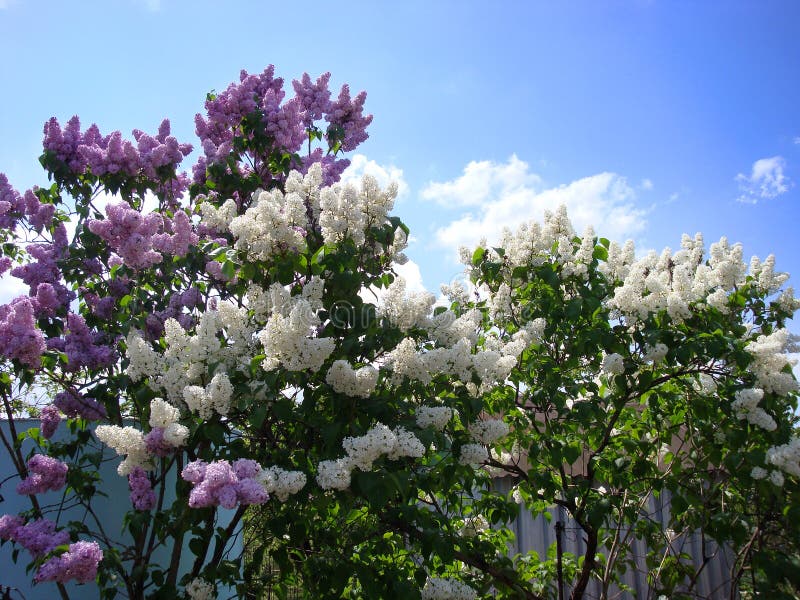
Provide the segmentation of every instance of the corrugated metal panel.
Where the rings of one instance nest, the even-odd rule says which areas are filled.
[[[560,519],[565,526],[562,544],[564,553],[571,553],[578,557],[582,556],[586,548],[581,529],[563,510],[555,506],[549,509],[550,521],[544,515],[534,516],[523,508],[517,522],[512,526],[517,540],[509,552],[524,554],[534,550],[540,557],[546,557],[548,548],[556,543],[556,524]],[[650,588],[646,563],[647,548],[644,541],[631,536],[627,556],[637,565],[620,576],[621,582],[631,590],[622,592],[617,586],[611,586],[604,596],[600,580],[592,580],[584,596],[587,600],[655,600],[656,595]],[[705,600],[717,600],[730,598],[730,574],[733,563],[732,554],[706,538],[705,548],[706,556],[710,557],[698,576],[695,584],[689,593],[695,598]],[[696,570],[703,565],[703,540],[700,532],[677,537],[672,543],[671,548],[676,553],[685,553],[691,556]],[[669,495],[665,493],[658,498],[651,496],[645,508],[648,517],[661,525],[666,532],[669,522]],[[502,493],[510,493],[512,482],[510,478],[494,479],[495,490]],[[567,585],[564,596],[568,598],[571,590]]]

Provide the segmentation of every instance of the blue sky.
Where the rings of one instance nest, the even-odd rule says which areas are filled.
[[[195,142],[193,120],[209,90],[226,88],[242,68],[258,73],[270,63],[288,82],[307,71],[313,76],[331,70],[333,84],[349,83],[353,91],[368,90],[367,110],[376,116],[356,164],[402,178],[405,190],[394,211],[410,225],[414,241],[409,251],[427,288],[434,292],[459,272],[454,249],[541,214],[565,201],[578,230],[591,221],[599,234],[622,241],[631,236],[640,248],[678,247],[681,233],[704,232],[707,244],[724,235],[743,243],[745,257],[775,253],[778,269],[800,275],[800,257],[796,243],[800,193],[800,5],[796,1],[709,2],[650,1],[568,2],[407,1],[401,2],[186,2],[166,0],[64,1],[0,0],[0,76],[6,92],[0,97],[0,168],[20,191],[45,180],[38,165],[43,123],[53,114],[63,121],[78,113],[86,125],[96,121],[103,131],[154,130],[166,115],[180,141]]]

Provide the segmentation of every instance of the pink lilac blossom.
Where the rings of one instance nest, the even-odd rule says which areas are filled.
[[[249,75],[245,70],[240,73],[240,81],[206,102],[206,117],[199,115],[195,116],[196,133],[200,139],[204,152],[192,169],[194,182],[203,184],[208,166],[215,163],[223,163],[231,151],[234,133],[244,118],[259,111],[267,132],[272,138],[273,150],[297,154],[308,139],[306,130],[312,128],[315,120],[325,118],[329,124],[327,137],[330,150],[340,141],[342,150],[349,151],[368,138],[365,130],[372,120],[372,115],[362,116],[366,93],[362,92],[351,100],[349,86],[343,86],[337,100],[331,103],[328,86],[330,73],[322,74],[314,84],[307,73],[293,83],[295,97],[281,104],[284,99],[283,79],[274,77],[274,66],[269,66],[261,75]],[[301,167],[304,172],[315,162],[323,162],[324,182],[328,185],[337,182],[350,161],[339,160],[317,149],[304,158]]]
[[[88,229],[105,240],[113,250],[119,254],[125,264],[135,269],[149,267],[162,261],[162,255],[153,248],[153,237],[163,229],[163,219],[158,213],[151,213],[144,215],[130,206],[127,202],[122,201],[114,203],[109,203],[105,209],[107,218],[103,220],[88,220]]]
[[[102,136],[96,125],[91,125],[85,132],[81,133],[79,120],[77,116],[70,119],[63,131],[56,118],[51,118],[45,126],[43,145],[45,151],[50,152],[59,160],[67,164],[72,172],[78,174],[84,173],[87,168],[96,176],[119,173],[129,176],[143,175],[152,180],[158,180],[163,171],[173,172],[177,166],[192,150],[192,145],[179,143],[170,133],[170,122],[166,119],[162,121],[157,135],[153,137],[139,130],[134,130],[133,134],[136,144],[122,138],[121,132],[116,131],[107,136]],[[182,192],[185,188],[180,189],[185,180],[179,179],[175,181],[179,189],[174,192]]]
[[[344,84],[336,101],[331,103],[326,119],[330,124],[330,128],[340,128],[343,132],[341,149],[346,152],[351,151],[368,138],[366,127],[374,120],[372,115],[363,116],[363,108],[366,97],[366,92],[362,91],[351,101],[349,86]]]
[[[0,228],[13,230],[24,211],[25,206],[24,199],[20,196],[19,192],[10,185],[5,174],[0,173]]]
[[[61,307],[66,306],[75,298],[75,294],[64,286],[61,282],[61,273],[57,261],[67,256],[68,242],[66,228],[62,222],[53,230],[53,242],[32,244],[26,246],[26,251],[36,261],[23,265],[17,266],[11,270],[11,275],[21,279],[30,287],[30,296],[35,297],[37,296],[39,286],[44,283],[50,284],[56,297],[52,298],[49,294],[46,299],[48,310],[56,310]]]
[[[0,356],[4,356],[9,359],[16,360],[22,364],[32,368],[38,368],[41,363],[41,357],[46,348],[45,340],[42,333],[36,326],[33,301],[26,297],[20,297],[5,305],[0,305]]]
[[[198,235],[193,232],[191,222],[184,211],[180,210],[174,214],[172,221],[165,224],[172,229],[172,234],[168,233],[161,233],[152,236],[152,242],[153,248],[163,253],[178,256],[186,256],[189,246],[198,244],[199,239]]]
[[[40,416],[40,432],[45,439],[51,439],[58,427],[61,420],[61,416],[58,407],[53,404],[50,404],[42,409]]]
[[[50,491],[57,491],[66,485],[66,478],[68,470],[68,465],[54,458],[45,455],[37,454],[27,461],[27,468],[29,472],[28,477],[20,482],[17,486],[16,490],[18,494],[25,495],[33,495],[43,493]]]
[[[12,260],[8,257],[0,257],[0,276],[1,276],[10,269],[12,265]]]
[[[136,510],[145,511],[150,510],[155,507],[156,501],[156,496],[151,484],[150,480],[145,470],[137,466],[132,469],[128,476],[131,502]]]
[[[189,506],[193,508],[200,508],[218,505],[229,509],[233,508],[238,504],[261,504],[267,501],[269,497],[263,485],[254,478],[260,471],[258,464],[250,460],[242,459],[231,465],[228,461],[224,460],[207,463],[200,461],[194,461],[186,466],[181,474],[183,479],[193,484],[189,499]]]
[[[40,567],[35,578],[35,582],[53,581],[65,583],[73,579],[82,584],[96,580],[98,565],[104,556],[97,542],[78,541],[69,545],[67,552],[49,559]]]
[[[330,105],[330,92],[328,88],[328,84],[331,76],[330,72],[325,72],[317,79],[316,83],[312,83],[310,76],[305,72],[300,81],[294,79],[292,84],[296,94],[304,110],[303,121],[303,125],[308,128],[312,126],[313,122],[322,118],[324,113],[328,112]]]
[[[143,437],[148,451],[148,452],[156,456],[165,457],[175,453],[175,446],[164,439],[165,427],[155,427]]]
[[[89,420],[98,420],[106,417],[106,411],[104,407],[92,398],[84,396],[71,388],[63,392],[56,394],[54,401],[54,405],[69,418],[75,418],[79,417]]]
[[[3,515],[0,519],[0,538],[17,543],[24,548],[35,558],[41,557],[50,552],[59,545],[63,545],[69,543],[69,535],[67,531],[56,531],[55,523],[46,519],[39,519],[25,523],[20,516]]]

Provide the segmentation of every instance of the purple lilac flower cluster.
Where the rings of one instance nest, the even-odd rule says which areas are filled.
[[[156,501],[156,496],[154,492],[149,478],[145,470],[138,466],[133,468],[128,477],[131,502],[136,510],[145,511],[150,510],[155,507]]]
[[[70,539],[67,531],[56,531],[56,524],[49,520],[41,519],[31,521],[26,524],[22,517],[15,515],[3,515],[0,519],[0,539],[15,542],[27,550],[34,558],[38,558],[50,552],[59,545],[67,544]]]
[[[269,497],[263,485],[255,479],[261,468],[255,461],[247,459],[240,459],[231,464],[225,460],[206,463],[201,460],[191,462],[182,470],[181,477],[194,485],[189,498],[189,506],[193,508],[209,507],[218,505],[229,509],[233,508],[238,504],[261,504],[267,501]]]
[[[66,353],[68,361],[65,370],[74,372],[85,366],[91,369],[100,369],[109,366],[114,363],[117,357],[116,352],[113,347],[102,343],[102,335],[98,332],[93,333],[88,327],[83,317],[75,313],[69,313],[67,317],[67,332],[64,338],[51,338],[47,340],[47,347]]]
[[[147,268],[162,261],[162,253],[180,256],[186,255],[190,246],[197,244],[199,237],[194,233],[190,219],[182,210],[177,211],[171,221],[156,213],[143,214],[130,206],[127,202],[109,203],[105,209],[107,218],[103,220],[88,220],[88,229],[105,240],[114,251],[118,253],[124,263],[132,268]]]
[[[50,491],[57,491],[66,485],[66,478],[68,470],[68,465],[54,458],[45,455],[37,454],[27,461],[27,467],[30,475],[18,484],[16,490],[18,494],[27,495],[33,495]]]
[[[330,148],[334,148],[339,141],[342,150],[349,151],[368,138],[366,128],[372,121],[372,115],[362,115],[366,93],[362,92],[352,99],[347,85],[343,86],[336,101],[331,101],[328,86],[331,73],[324,73],[314,83],[307,74],[292,82],[296,97],[284,102],[283,79],[274,77],[274,66],[269,66],[261,75],[251,75],[242,70],[239,84],[232,84],[225,90],[205,103],[207,117],[198,114],[195,118],[196,132],[201,141],[204,152],[193,169],[194,181],[202,184],[205,180],[206,168],[209,164],[223,162],[231,151],[234,134],[244,118],[259,110],[267,134],[272,138],[273,148],[281,152],[298,153],[308,139],[306,131],[313,127],[315,121],[324,118],[329,124],[326,136]],[[324,182],[329,185],[339,180],[341,173],[349,164],[348,159],[336,159],[334,154],[326,154],[318,147],[303,159],[302,169],[306,170],[315,162],[322,162]]]
[[[21,297],[6,305],[0,305],[0,355],[4,356],[9,359],[15,359],[22,364],[32,368],[39,368],[42,354],[45,350],[46,346],[43,334],[36,326],[33,304],[29,298]]]
[[[65,553],[48,559],[39,569],[35,578],[36,582],[52,581],[65,583],[74,579],[81,584],[88,583],[96,579],[99,562],[103,559],[103,553],[97,542],[78,541],[69,545],[68,549]]]
[[[344,131],[341,147],[345,151],[350,151],[369,137],[365,129],[372,121],[372,115],[363,116],[363,106],[366,99],[366,92],[362,91],[355,98],[351,100],[349,87],[346,83],[341,89],[339,96],[336,101],[331,103],[326,112],[326,119],[332,127],[340,128]]]
[[[95,176],[118,173],[132,177],[142,174],[152,180],[158,179],[160,169],[165,168],[171,171],[192,151],[192,145],[179,143],[170,133],[170,123],[167,118],[161,123],[157,135],[151,136],[139,130],[134,130],[133,134],[136,144],[122,138],[121,132],[116,131],[104,137],[94,123],[85,132],[81,132],[80,119],[75,115],[63,129],[56,118],[52,118],[45,124],[43,145],[45,150],[53,153],[58,159],[67,164],[73,173],[83,173],[88,167]]]
[[[40,231],[50,224],[55,213],[55,206],[47,203],[41,203],[33,190],[27,190],[23,196],[10,185],[5,174],[0,173],[0,228],[13,230],[22,217],[27,217],[28,222],[35,230]]]
[[[55,433],[61,420],[61,416],[58,407],[53,404],[50,404],[43,408],[40,414],[40,432],[45,439],[51,439]]]
[[[165,427],[153,427],[144,437],[145,444],[149,453],[156,456],[163,457],[169,456],[175,452],[176,447],[164,439]]]
[[[58,309],[68,306],[76,295],[61,283],[61,274],[57,261],[67,256],[68,250],[68,242],[66,229],[63,223],[59,223],[53,232],[53,242],[32,244],[26,246],[26,251],[36,261],[16,267],[11,270],[11,275],[20,279],[30,287],[29,296],[38,317],[52,316]]]
[[[84,396],[72,388],[70,388],[65,391],[56,394],[54,400],[54,405],[69,418],[75,418],[79,417],[89,420],[98,420],[106,417],[106,411],[104,407],[92,398]]]

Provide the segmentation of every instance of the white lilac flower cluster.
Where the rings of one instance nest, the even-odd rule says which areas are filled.
[[[208,374],[210,365],[215,364],[219,374],[245,367],[254,353],[253,328],[249,321],[245,310],[227,302],[220,302],[217,310],[210,310],[201,314],[193,334],[188,332],[174,319],[166,319],[164,337],[166,345],[163,355],[158,353],[136,332],[130,332],[126,340],[129,361],[128,374],[134,381],[149,378],[148,386],[155,391],[164,391],[168,401],[177,405],[185,400],[184,388],[200,383]],[[215,402],[215,410],[221,414],[227,414],[225,403],[220,400]],[[197,399],[194,411],[208,404]]]
[[[473,589],[465,584],[457,580],[448,578],[428,578],[424,587],[421,592],[421,596],[422,600],[474,600],[477,596],[477,592]]]
[[[368,398],[375,388],[378,380],[379,371],[370,365],[355,369],[345,360],[337,360],[333,362],[326,375],[326,381],[336,392],[354,397]]]
[[[285,194],[277,188],[270,191],[257,190],[252,197],[252,203],[244,214],[231,219],[229,229],[234,238],[234,248],[245,253],[249,261],[268,261],[273,256],[289,251],[297,251],[305,246],[305,237],[308,226],[308,218],[304,200],[299,194],[293,193]]]
[[[508,435],[509,431],[509,427],[504,421],[497,419],[488,419],[484,420],[479,420],[469,425],[468,430],[473,440],[482,444],[488,445]]]
[[[787,329],[778,329],[769,335],[761,335],[747,345],[746,350],[753,356],[753,361],[749,367],[750,371],[756,376],[759,386],[767,392],[783,395],[798,389],[798,383],[791,372],[784,372],[784,367],[796,364],[785,353],[790,340],[790,335]]]
[[[381,304],[378,309],[378,314],[382,317],[388,319],[392,325],[405,331],[415,327],[424,327],[428,322],[428,316],[436,300],[435,296],[428,292],[418,292],[407,295],[405,278],[397,277],[389,286],[383,296]]]
[[[792,437],[786,444],[770,448],[767,453],[766,462],[776,467],[789,474],[800,477],[800,438],[796,437]]]
[[[617,353],[605,354],[601,363],[601,370],[606,374],[612,376],[624,373],[624,361],[622,356]]]
[[[217,596],[213,584],[201,578],[194,578],[190,583],[185,586],[185,591],[190,600],[215,600]]]
[[[463,523],[459,533],[465,537],[474,537],[480,534],[480,533],[489,529],[489,523],[483,515],[471,515],[463,520]]]
[[[789,278],[789,274],[775,271],[775,255],[769,255],[763,262],[757,257],[752,257],[749,267],[749,275],[758,280],[758,285],[762,292],[769,294],[776,293]]]
[[[272,370],[281,366],[291,371],[318,370],[333,351],[335,343],[334,338],[322,338],[310,337],[321,323],[309,300],[293,296],[291,308],[287,317],[275,311],[262,331],[257,334],[264,348],[265,358],[262,364],[266,370]]]
[[[558,248],[560,261],[562,265],[562,276],[575,276],[585,280],[588,278],[588,265],[592,263],[595,244],[595,234],[594,230],[591,226],[587,226],[582,236],[580,245],[574,253],[572,253],[573,248],[572,241],[563,237],[560,239]]]
[[[382,191],[375,179],[367,174],[362,179],[360,189],[350,182],[323,188],[320,193],[319,204],[320,208],[319,223],[326,245],[336,243],[348,237],[358,246],[365,242],[365,232],[369,227],[384,223],[389,212],[393,207],[398,189],[394,182]]]
[[[453,417],[454,412],[452,408],[440,406],[435,407],[427,406],[422,406],[416,409],[416,423],[418,427],[423,428],[432,427],[438,431],[442,431]]]
[[[517,362],[519,356],[528,343],[525,330],[498,350],[490,349],[472,353],[473,345],[467,338],[462,338],[451,347],[439,347],[428,350],[417,350],[416,342],[410,338],[404,338],[387,356],[386,365],[392,372],[392,383],[398,383],[405,377],[428,384],[435,374],[450,374],[462,381],[470,381],[474,372],[481,380],[481,391],[500,381],[504,381]]]
[[[114,425],[99,425],[95,431],[96,437],[102,442],[116,451],[119,456],[126,456],[117,469],[119,475],[128,476],[134,468],[139,467],[146,469],[152,469],[152,458],[147,448],[143,433],[139,430],[131,426],[122,427]]]
[[[256,475],[256,479],[263,485],[268,493],[275,496],[281,501],[285,501],[289,496],[299,492],[306,484],[307,480],[306,475],[299,471],[288,471],[276,466],[263,469]]]
[[[202,419],[207,420],[215,413],[224,416],[229,412],[233,391],[233,387],[226,373],[217,373],[205,388],[193,385],[185,387],[183,391],[183,399],[190,411],[197,412]]]
[[[777,487],[782,487],[785,482],[785,476],[778,470],[774,470],[770,471],[761,467],[757,466],[751,470],[751,478],[758,480],[769,479],[770,482]]]
[[[223,232],[228,231],[231,223],[238,213],[238,208],[236,202],[232,199],[228,199],[218,208],[209,202],[202,202],[199,207],[202,215],[201,223],[210,229],[219,232]]]
[[[668,347],[662,343],[657,343],[651,346],[649,345],[644,348],[643,361],[649,363],[657,364],[664,360],[668,352]]]
[[[730,404],[737,418],[741,420],[746,420],[750,423],[767,431],[774,431],[777,427],[775,420],[762,408],[758,406],[764,395],[764,390],[757,388],[752,388],[736,391],[734,401]]]
[[[189,434],[189,429],[178,422],[180,418],[180,409],[157,397],[150,402],[150,413],[149,424],[151,428],[157,428],[162,430],[161,436],[164,442],[170,446],[177,448],[184,446]]]
[[[318,467],[317,483],[324,489],[345,489],[349,486],[352,469],[358,468],[363,471],[369,471],[377,459],[384,455],[393,460],[403,457],[419,458],[425,454],[425,447],[414,434],[402,427],[396,427],[393,431],[383,424],[379,423],[362,436],[356,437],[346,437],[341,444],[348,456],[336,460],[322,461]]]
[[[481,444],[471,443],[463,445],[460,449],[459,458],[459,464],[467,466],[478,466],[484,464],[489,458],[488,450]]]

